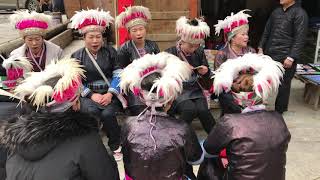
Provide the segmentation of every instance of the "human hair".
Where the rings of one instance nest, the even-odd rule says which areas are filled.
[[[237,93],[242,92],[249,92],[253,91],[253,75],[251,74],[241,74],[234,82],[232,85],[232,90]]]
[[[141,87],[143,90],[150,91],[153,85],[155,80],[161,78],[161,74],[159,72],[155,72],[145,77],[141,82]],[[156,90],[155,88],[152,92],[154,92],[152,93],[156,92]]]

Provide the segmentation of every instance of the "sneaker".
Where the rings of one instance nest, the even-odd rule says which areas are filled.
[[[121,145],[117,150],[113,151],[113,156],[116,161],[121,161],[123,158],[123,154],[121,152]]]

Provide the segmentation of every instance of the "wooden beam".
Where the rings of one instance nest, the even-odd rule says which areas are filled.
[[[196,18],[198,15],[198,11],[199,7],[198,7],[199,5],[198,0],[189,0],[189,10],[190,8],[189,17],[192,18]]]

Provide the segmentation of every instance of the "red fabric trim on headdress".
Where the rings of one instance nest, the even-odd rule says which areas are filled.
[[[144,13],[140,12],[135,12],[133,13],[128,16],[124,18],[123,23],[124,24],[126,24],[130,21],[137,18],[141,18],[146,20],[146,22],[148,18],[146,17]]]
[[[104,21],[98,22],[94,19],[89,18],[85,19],[79,26],[78,29],[82,29],[84,27],[92,25],[105,26],[106,26],[107,22]]]
[[[231,27],[225,28],[224,30],[225,35],[226,34],[230,32],[235,28],[249,23],[248,22],[247,20],[239,20],[241,21],[236,21],[231,24]]]
[[[56,92],[53,93],[52,97],[56,102],[61,103],[68,101],[72,98],[74,97],[77,92],[80,85],[80,81],[81,82],[78,78],[78,80],[72,80],[72,82],[70,86],[61,93],[56,91]]]
[[[21,30],[28,28],[37,28],[46,29],[48,28],[48,24],[46,22],[35,20],[22,20],[22,21],[16,24],[16,28],[20,30]]]

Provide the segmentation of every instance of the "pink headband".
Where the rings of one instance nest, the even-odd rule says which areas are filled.
[[[140,12],[136,12],[134,13],[133,13],[128,16],[124,18],[123,23],[124,24],[126,24],[130,21],[137,18],[141,18],[147,20],[147,17],[143,14],[145,13]]]
[[[235,28],[249,23],[248,22],[247,20],[242,20],[238,21],[234,21],[231,25],[232,26],[224,29],[224,33],[226,34],[230,32]]]
[[[95,20],[96,19],[90,19],[88,18],[84,20],[78,27],[78,29],[82,29],[84,27],[91,25],[106,26],[107,23],[104,21],[100,22],[100,23]]]
[[[20,30],[22,30],[28,28],[35,28],[46,29],[48,28],[48,24],[46,22],[35,20],[23,20],[16,24],[16,28]]]

